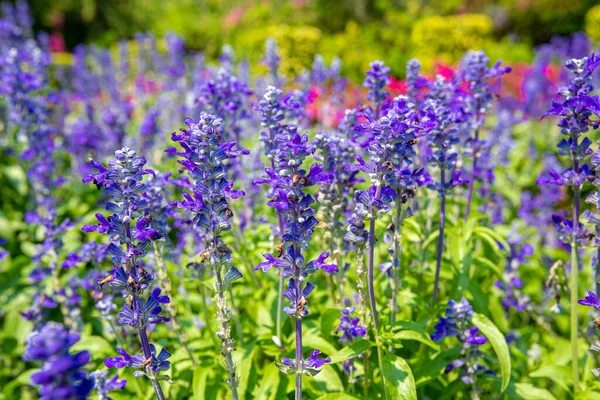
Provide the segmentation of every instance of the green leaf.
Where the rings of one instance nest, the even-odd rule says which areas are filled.
[[[367,340],[362,339],[356,341],[350,345],[338,351],[330,356],[331,360],[331,363],[337,363],[349,360],[358,356],[366,351],[375,345],[374,343]]]
[[[324,354],[329,355],[336,353],[337,349],[329,342],[323,338],[314,334],[309,333],[304,335],[303,340],[303,344],[304,348],[317,349],[323,352]]]
[[[325,339],[329,339],[331,336],[331,332],[334,326],[339,320],[341,313],[339,309],[335,308],[329,308],[322,313],[320,324],[320,330],[321,334]]]
[[[600,400],[600,393],[599,393],[595,391],[587,390],[585,391],[580,391],[576,394],[575,399],[578,400]]]
[[[330,393],[317,398],[317,400],[355,400],[360,399],[359,397],[355,397],[350,395],[343,392],[337,392],[333,393]]]
[[[12,380],[7,383],[2,389],[2,393],[7,399],[12,398],[18,398],[13,395],[16,389],[22,386],[30,385],[31,375],[39,371],[38,369],[31,369],[22,373]]]
[[[507,343],[503,334],[499,330],[494,323],[485,316],[478,313],[474,313],[472,320],[474,324],[478,327],[481,333],[486,336],[493,348],[497,356],[500,366],[502,383],[501,390],[503,392],[509,384],[511,371],[511,361]]]
[[[472,252],[469,252],[464,255],[460,261],[460,265],[461,267],[456,289],[454,293],[454,298],[461,298],[469,285],[470,281],[470,275],[472,259]]]
[[[344,386],[340,378],[331,365],[325,365],[319,372],[311,381],[311,383],[319,387],[321,391],[326,393],[342,391],[344,390]]]
[[[415,373],[415,379],[417,386],[420,386],[439,377],[446,366],[453,360],[459,357],[460,349],[456,348],[442,351],[433,358],[421,365]]]
[[[73,345],[72,350],[74,352],[85,350],[90,352],[97,358],[102,358],[102,355],[107,356],[111,355],[114,353],[112,345],[105,339],[100,336],[83,336],[77,343]]]
[[[447,236],[447,245],[449,252],[453,265],[457,267],[461,265],[461,261],[465,258],[466,253],[465,242],[462,233],[458,228],[453,228],[449,233],[451,234]]]
[[[439,236],[439,232],[437,229],[431,233],[427,238],[422,247],[423,251],[425,251],[430,245],[436,241]]]
[[[193,397],[194,400],[201,400],[205,398],[205,394],[207,385],[207,378],[211,368],[208,368],[204,365],[198,365],[194,371],[192,387]]]
[[[247,397],[245,396],[249,386],[253,387],[255,382],[251,382],[250,378],[253,374],[251,373],[254,367],[254,357],[257,346],[253,343],[246,343],[243,347],[243,353],[241,359],[241,361],[237,362],[237,368],[241,373],[239,379],[238,391],[241,397],[243,398]]]
[[[555,383],[563,388],[566,392],[571,392],[570,388],[573,384],[570,368],[564,366],[550,365],[546,365],[537,370],[530,373],[529,376],[533,378],[546,378],[551,380]]]
[[[505,249],[509,249],[510,247],[503,236],[486,226],[477,226],[473,231],[474,235],[482,239],[488,243],[493,250],[499,253],[502,252],[498,243]]]
[[[499,279],[502,279],[503,267],[499,263],[495,263],[488,259],[484,257],[479,256],[475,256],[473,260],[473,264],[479,267],[488,269],[492,273]]]
[[[536,387],[530,383],[515,383],[517,384],[511,382],[508,386],[504,393],[505,396],[510,399],[529,400],[557,400],[547,389],[541,388]],[[495,390],[498,390],[500,385],[500,379],[495,379],[494,386]]]
[[[418,321],[412,321],[400,320],[395,322],[392,326],[392,330],[399,329],[406,329],[415,330],[420,332],[424,332],[425,331],[425,327],[427,323],[427,319],[422,319]]]
[[[388,354],[383,359],[383,375],[386,397],[395,400],[416,400],[417,398],[415,382],[410,368],[405,360],[392,354]]]
[[[262,378],[256,388],[253,394],[254,394],[256,398],[260,398],[268,400],[274,400],[278,398],[278,388],[280,384],[280,378],[285,378],[286,376],[281,374],[278,368],[273,364],[268,364],[264,367]]]
[[[412,340],[420,342],[430,347],[435,350],[439,350],[439,346],[434,342],[431,339],[428,335],[423,332],[412,330],[403,330],[393,335],[393,338],[397,340]]]

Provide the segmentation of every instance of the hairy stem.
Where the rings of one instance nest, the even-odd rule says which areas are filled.
[[[238,378],[236,374],[235,367],[231,354],[235,349],[233,340],[231,337],[231,331],[229,325],[231,312],[228,308],[225,296],[225,289],[221,273],[221,268],[214,267],[217,280],[216,290],[217,292],[217,301],[219,316],[219,321],[221,325],[221,329],[218,335],[221,340],[221,353],[225,360],[226,368],[229,378],[227,383],[230,389],[232,398],[234,400],[238,399],[237,387],[238,385]]]
[[[235,325],[236,327],[236,331],[240,345],[243,345],[243,334],[242,327],[239,315],[239,310],[236,305],[232,287],[230,284],[227,289],[230,297],[231,307]]]
[[[302,319],[299,315],[295,320],[296,350],[295,348],[296,368],[296,377],[295,400],[302,400],[302,384],[303,366],[302,343]],[[297,293],[301,293],[301,283],[300,279],[296,279],[296,287]]]
[[[472,168],[471,178],[469,184],[467,203],[464,218],[465,223],[468,220],[470,213],[475,181],[476,176],[477,158],[477,150],[479,135],[479,130],[475,130],[474,142]]]
[[[367,279],[369,300],[371,311],[374,331],[375,339],[377,346],[378,361],[381,375],[383,373],[382,354],[379,336],[379,323],[374,288],[374,258],[375,236],[375,217],[370,219],[368,242],[369,242],[368,257]]]
[[[166,400],[160,384],[159,380],[154,376],[154,372],[152,372],[149,366],[146,369],[146,375],[150,378],[157,400]],[[152,356],[149,342],[146,331],[144,326],[144,328],[139,330],[139,335],[143,350],[144,356],[146,360],[151,359]]]
[[[365,277],[364,262],[364,246],[359,245],[356,252],[357,276],[357,283],[356,283],[359,302],[359,310],[364,326],[368,326],[367,298],[366,296],[364,284]],[[363,363],[364,372],[362,377],[363,381],[363,393],[364,399],[367,399],[368,389],[368,357],[369,353],[368,352],[364,354]],[[364,336],[368,340],[368,334]]]
[[[278,296],[277,303],[276,329],[276,335],[280,342],[280,347],[284,348],[283,347],[282,340],[282,324],[283,302],[284,280],[283,271],[280,271],[279,278]]]
[[[171,302],[164,305],[169,316],[171,324],[178,337],[179,340],[188,354],[190,360],[195,367],[197,365],[196,361],[190,348],[188,340],[177,319],[175,310]],[[154,255],[157,262],[157,267],[159,278],[167,295],[172,299],[172,286],[164,259],[161,254],[156,241],[154,241],[153,244]]]
[[[219,348],[220,345],[212,328],[208,305],[206,299],[206,294],[204,285],[201,281],[199,287],[199,291],[201,298],[201,305],[204,316],[205,322],[205,326],[216,348]],[[203,280],[203,272],[199,279]]]
[[[394,253],[392,265],[392,288],[391,311],[390,324],[395,324],[397,313],[397,299],[400,283],[400,273],[401,251],[402,229],[403,221],[402,208],[402,204],[400,200],[397,200],[397,206],[394,224],[394,235],[393,239],[394,243]]]
[[[598,247],[597,250],[596,258],[595,271],[595,285],[596,295],[600,297],[600,247]],[[600,226],[596,225],[595,232],[596,237],[600,237]]]
[[[117,329],[111,319],[108,318],[106,319],[114,335],[117,342],[118,346],[124,349],[126,348],[126,345],[121,334]],[[138,379],[134,379],[133,381],[135,388],[136,394],[137,392],[138,397],[143,397],[143,394],[142,389],[140,385],[140,381]]]
[[[581,186],[573,186],[574,196],[573,219],[573,239],[571,245],[571,267],[570,294],[570,310],[571,314],[570,323],[570,335],[572,359],[572,368],[573,386],[575,394],[579,389],[579,369],[578,346],[578,288],[579,270],[578,251],[577,236],[579,233],[579,224],[581,200]],[[577,175],[579,172],[579,161],[575,155],[573,155],[573,170]]]
[[[445,179],[445,172],[443,164],[440,168],[441,168],[441,179],[440,181],[442,188],[440,193],[441,197],[441,201],[439,213],[439,231],[437,251],[436,264],[436,268],[434,284],[433,297],[433,304],[437,301],[439,290],[439,279],[440,275],[442,258],[444,247],[444,238],[446,206]]]

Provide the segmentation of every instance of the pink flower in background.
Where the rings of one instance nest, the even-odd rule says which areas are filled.
[[[62,33],[58,32],[55,32],[49,35],[49,43],[50,51],[53,52],[66,52],[66,45]]]

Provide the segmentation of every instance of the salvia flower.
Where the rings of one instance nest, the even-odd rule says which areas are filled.
[[[483,374],[494,375],[491,371],[480,363],[483,355],[479,347],[487,342],[487,338],[479,333],[478,327],[473,325],[471,321],[473,314],[473,310],[467,299],[463,298],[460,302],[449,301],[444,317],[440,317],[439,321],[435,327],[436,332],[431,335],[431,338],[436,341],[440,341],[447,337],[456,337],[461,345],[460,357],[446,366],[445,372],[448,373],[457,369],[460,373],[460,378],[463,383],[472,387],[473,392],[472,395],[475,400],[479,398],[476,382],[479,375]]]
[[[480,162],[490,161],[489,153],[485,156],[490,146],[489,140],[481,140],[480,134],[487,118],[487,114],[492,105],[494,91],[493,86],[500,76],[511,71],[510,67],[501,67],[500,60],[493,67],[488,67],[489,59],[483,51],[470,51],[464,56],[459,74],[466,85],[467,92],[462,103],[461,112],[468,115],[466,125],[468,137],[464,143],[468,149],[468,153],[472,159],[467,205],[464,219],[468,219],[470,212],[475,181],[479,180],[484,183],[490,180],[489,171],[491,170]]]
[[[320,354],[320,350],[313,350],[308,358],[301,360],[302,366],[298,367],[296,361],[286,357],[281,357],[281,364],[278,366],[281,371],[288,374],[301,369],[303,373],[311,376],[315,376],[320,372],[322,367],[326,364],[331,362],[331,357],[323,358],[319,358]]]
[[[315,141],[316,148],[315,159],[323,164],[324,171],[333,174],[332,184],[320,186],[316,199],[320,205],[318,216],[321,224],[325,225],[325,240],[330,249],[330,253],[336,264],[343,265],[342,258],[348,247],[349,241],[344,240],[344,227],[348,215],[351,211],[350,196],[351,191],[356,184],[363,180],[357,177],[359,171],[346,171],[346,165],[353,162],[356,155],[360,150],[357,144],[353,142],[346,132],[338,131],[317,134]],[[341,273],[336,275],[336,280],[339,287],[339,292],[343,292],[344,276],[345,269],[342,269]]]
[[[363,83],[363,86],[368,89],[367,100],[372,101],[372,108],[370,108],[369,112],[373,119],[377,120],[381,114],[380,114],[382,105],[389,95],[386,89],[390,81],[390,68],[385,65],[382,61],[375,61],[370,64],[370,68],[366,73],[366,77]]]
[[[308,247],[318,221],[314,215],[315,211],[311,206],[315,202],[312,196],[307,192],[307,188],[315,185],[330,184],[333,178],[332,174],[324,171],[320,164],[312,164],[307,170],[303,165],[307,158],[315,152],[315,145],[309,142],[307,135],[300,135],[295,128],[277,129],[282,126],[277,122],[276,131],[270,130],[273,135],[272,166],[264,169],[267,177],[254,180],[253,184],[268,184],[273,197],[267,204],[275,209],[279,217],[284,223],[284,232],[278,257],[265,253],[266,263],[259,264],[255,269],[275,267],[280,269],[283,276],[291,277],[284,295],[291,303],[284,311],[295,319],[296,341],[296,357],[293,365],[282,359],[281,370],[286,373],[296,373],[296,395],[302,396],[301,374],[311,372],[311,368],[304,364],[302,354],[302,318],[308,314],[308,296],[315,287],[305,279],[308,275],[322,269],[329,273],[337,271],[337,266],[324,263],[330,253],[323,252],[318,259],[307,262],[302,251]]]
[[[108,379],[108,371],[95,371],[90,374],[90,378],[94,379],[94,390],[98,395],[99,400],[113,400],[107,395],[113,391],[117,391],[123,389],[127,383],[125,379],[119,380],[119,375],[114,375],[112,378]]]
[[[172,356],[166,349],[162,348],[158,355],[156,348],[153,344],[149,344],[151,357],[147,358],[142,354],[129,355],[124,349],[120,348],[117,351],[122,357],[115,357],[107,358],[104,363],[107,368],[115,368],[119,369],[124,368],[131,368],[145,370],[147,372],[137,371],[133,374],[137,376],[142,375],[147,375],[149,370],[154,374],[158,374],[162,371],[167,371],[170,367],[170,361],[166,361]]]
[[[579,304],[584,306],[591,307],[597,312],[600,312],[600,300],[596,294],[592,290],[587,290],[586,296],[582,299],[578,300]],[[590,348],[593,351],[600,352],[600,341],[596,339],[593,342]],[[596,378],[596,379],[600,379],[600,368],[596,368],[591,370]],[[600,328],[600,315],[593,320],[593,321],[599,330]]]
[[[229,181],[227,166],[239,156],[248,154],[248,150],[238,149],[236,141],[223,141],[221,129],[222,120],[204,112],[196,122],[186,118],[187,129],[181,129],[179,134],[173,133],[172,140],[179,143],[183,150],[179,152],[174,149],[165,150],[182,158],[178,162],[184,167],[195,182],[192,193],[184,193],[185,200],[175,202],[171,204],[188,210],[194,215],[193,220],[195,224],[208,232],[208,247],[201,252],[201,263],[209,263],[217,280],[215,284],[216,300],[218,308],[217,320],[219,324],[218,336],[221,341],[221,351],[224,357],[229,378],[228,385],[232,392],[233,399],[237,397],[238,378],[232,358],[232,352],[236,347],[230,331],[231,312],[226,301],[225,293],[232,282],[242,277],[240,271],[232,264],[231,251],[223,239],[222,234],[231,229],[230,221],[234,214],[229,207],[229,200],[239,198],[245,194],[243,191],[233,189],[234,181]]]
[[[42,369],[31,376],[32,383],[40,386],[39,394],[41,399],[47,400],[60,399],[86,399],[93,387],[94,383],[87,375],[86,371],[83,369],[90,359],[90,354],[87,350],[71,355],[70,349],[79,339],[79,335],[68,331],[60,323],[48,322],[40,331],[35,333],[27,339],[26,349],[23,357],[25,361],[42,362]]]
[[[352,316],[356,310],[356,306],[352,305],[352,301],[348,298],[344,298],[344,304],[347,306],[341,310],[340,324],[338,326],[335,330],[337,332],[341,332],[340,342],[351,342],[355,338],[366,336],[366,328],[360,325],[360,318]]]
[[[519,236],[509,240],[510,247],[504,274],[503,279],[495,282],[496,287],[503,291],[502,304],[506,312],[512,309],[518,312],[524,311],[528,307],[530,299],[528,295],[522,293],[521,289],[523,288],[524,284],[519,270],[520,266],[529,263],[528,258],[533,255],[533,247],[527,243],[521,245]]]
[[[248,99],[253,93],[244,82],[240,80],[228,69],[222,68],[217,71],[216,76],[212,79],[206,80],[204,84],[200,87],[197,101],[201,110],[206,113],[213,115],[221,120],[221,134],[225,135],[225,139],[230,140],[234,139],[239,141],[242,133],[242,121],[248,119],[250,115]]]
[[[81,229],[85,232],[96,232],[110,236],[110,242],[105,253],[111,257],[115,266],[110,274],[98,281],[99,286],[109,285],[124,291],[130,300],[121,307],[118,321],[120,325],[129,327],[137,331],[146,360],[154,360],[147,334],[148,325],[169,320],[159,315],[163,308],[159,305],[170,302],[167,296],[160,296],[160,289],[154,289],[150,295],[144,294],[154,278],[144,267],[141,261],[146,254],[151,242],[161,239],[165,233],[151,226],[152,219],[143,213],[148,203],[142,196],[146,186],[142,182],[145,175],[154,175],[153,170],[145,169],[146,160],[137,156],[134,150],[125,147],[115,152],[115,159],[109,160],[108,167],[94,161],[91,165],[99,171],[95,174],[84,176],[83,183],[93,182],[99,189],[103,189],[110,199],[104,206],[109,213],[108,217],[101,213],[96,213],[97,225],[86,225]],[[146,376],[152,381],[155,392],[159,399],[164,398],[159,381],[162,377],[155,371],[146,366]]]
[[[268,68],[272,86],[279,87],[282,83],[282,79],[278,72],[280,64],[281,59],[279,55],[279,50],[276,42],[272,37],[268,37],[265,43],[265,55],[262,60],[263,64]]]

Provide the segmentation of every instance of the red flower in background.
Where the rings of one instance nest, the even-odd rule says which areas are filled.
[[[400,80],[396,78],[391,76],[390,79],[390,83],[388,87],[392,95],[392,97],[395,97],[395,95],[406,94],[407,92],[407,86],[404,80]]]

